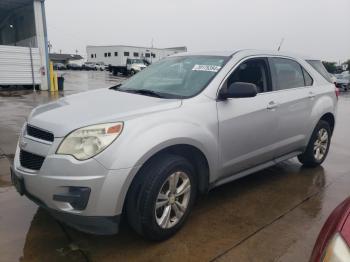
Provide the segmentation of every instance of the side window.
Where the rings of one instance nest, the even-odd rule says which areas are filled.
[[[118,52],[114,52],[114,55],[115,57],[118,56]]]
[[[107,53],[104,53],[104,57],[107,57]]]
[[[124,52],[124,56],[127,57],[130,55],[129,52]]]
[[[303,68],[302,67],[305,82],[305,86],[312,86],[313,84],[313,80],[309,73]]]
[[[303,73],[302,68],[298,62],[289,59],[283,58],[270,58],[271,68],[274,76],[275,90],[282,90],[300,87],[304,87],[305,86]]]
[[[133,53],[134,57],[139,57],[139,53],[137,52],[135,52]]]
[[[111,57],[111,53],[109,51],[108,53],[108,57]]]
[[[259,93],[271,91],[270,77],[269,76],[267,63],[265,59],[261,58],[251,59],[244,62],[240,64],[230,76],[228,79],[227,84],[228,88],[232,84],[236,82],[241,82],[252,83],[256,85]]]

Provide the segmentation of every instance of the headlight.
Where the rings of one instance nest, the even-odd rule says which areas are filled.
[[[70,155],[74,156],[77,160],[85,160],[90,158],[96,155],[102,151],[107,147],[119,136],[122,131],[123,127],[123,123],[119,122],[117,123],[112,123],[95,125],[82,128],[76,130],[71,133],[65,137],[63,141],[60,145],[56,153],[63,155]]]
[[[328,245],[323,257],[323,262],[335,262],[350,261],[350,250],[348,246],[341,236],[340,234],[335,234],[335,235],[332,239]]]

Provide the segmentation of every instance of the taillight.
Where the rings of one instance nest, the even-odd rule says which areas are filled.
[[[335,85],[335,93],[338,100],[339,94],[340,96],[340,92],[339,87],[338,89]]]

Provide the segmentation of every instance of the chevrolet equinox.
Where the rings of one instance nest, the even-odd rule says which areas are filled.
[[[122,214],[134,230],[148,239],[161,240],[171,236],[181,228],[193,207],[197,194],[207,192],[211,189],[296,156],[305,167],[319,166],[327,156],[335,123],[337,99],[338,94],[320,60],[301,58],[287,53],[247,50],[234,52],[188,53],[174,55],[155,63],[121,84],[111,87],[68,96],[36,108],[31,113],[21,132],[11,172],[13,183],[19,192],[50,212],[53,216],[71,226],[86,232],[98,234],[116,234]]]

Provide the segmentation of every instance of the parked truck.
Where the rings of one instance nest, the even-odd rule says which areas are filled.
[[[115,45],[113,46],[87,46],[86,50],[87,52],[87,58],[88,62],[100,63],[104,63],[109,71],[113,72],[114,76],[120,73],[124,75],[132,75],[140,71],[150,64],[170,55],[187,51],[187,47],[159,48],[140,47],[134,46]]]

